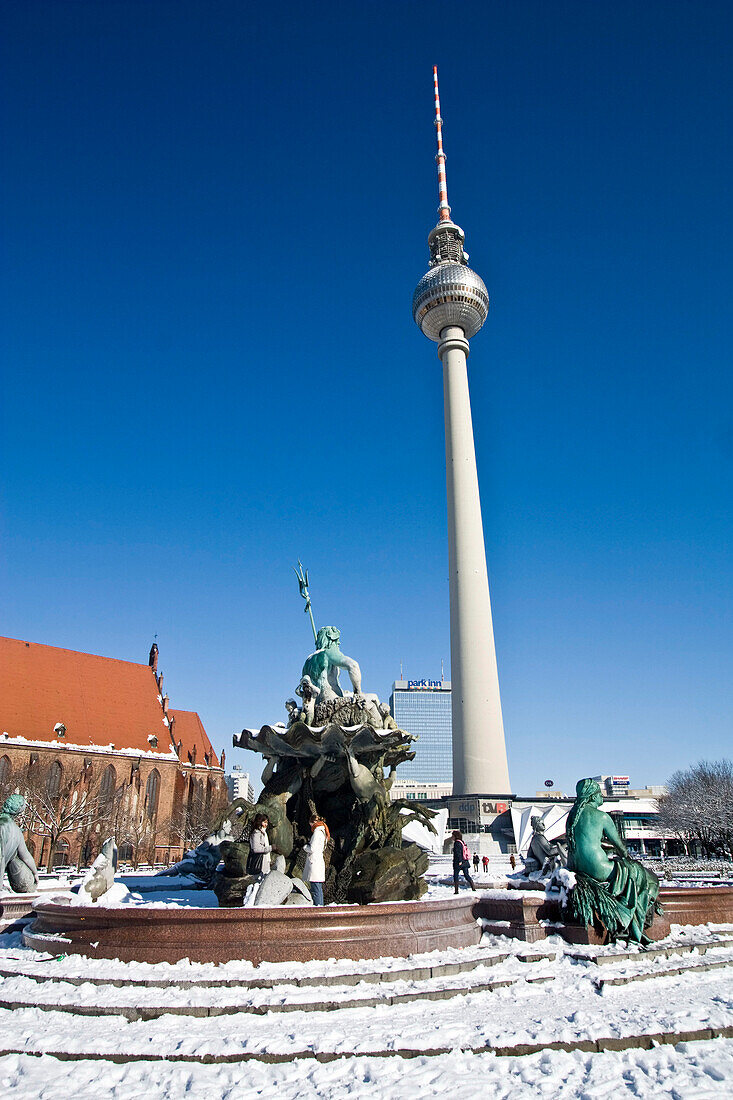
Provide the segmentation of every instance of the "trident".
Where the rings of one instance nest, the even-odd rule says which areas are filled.
[[[311,607],[311,600],[308,588],[308,571],[303,569],[300,559],[298,559],[298,570],[293,567],[298,579],[300,595],[305,601],[305,606],[304,610],[309,614],[315,642],[317,642],[317,633]]]

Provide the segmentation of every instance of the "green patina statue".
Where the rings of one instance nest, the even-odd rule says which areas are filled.
[[[334,626],[315,627],[310,598],[308,573],[299,560],[295,571],[317,648],[306,658],[295,694],[303,701],[300,708],[295,699],[287,699],[288,724],[264,725],[258,732],[246,729],[232,739],[235,746],[260,754],[267,761],[262,776],[263,788],[256,805],[237,799],[213,825],[218,830],[228,820],[230,838],[219,846],[225,864],[213,887],[222,906],[240,905],[253,879],[245,873],[254,817],[266,818],[270,848],[282,866],[270,872],[300,884],[309,862],[313,818],[323,822],[327,832],[323,877],[312,885],[322,885],[324,901],[367,903],[418,899],[428,889],[424,877],[429,859],[419,846],[403,839],[403,828],[414,821],[435,833],[432,810],[409,800],[391,799],[390,793],[397,765],[414,758],[413,735],[399,729],[387,706],[373,693],[363,692],[360,665],[340,650],[340,631]],[[353,691],[341,689],[339,671],[347,671]]]
[[[568,870],[575,872],[576,882],[568,897],[567,905],[572,918],[583,924],[598,922],[605,928],[609,940],[624,939],[647,945],[650,941],[644,932],[652,923],[655,912],[662,912],[658,902],[659,882],[658,877],[637,861],[631,859],[611,817],[600,809],[603,797],[599,784],[593,779],[583,779],[576,785],[576,800],[568,817],[566,834],[568,845]],[[616,851],[610,858],[602,845],[604,840]]]
[[[19,794],[12,794],[5,800],[0,813],[0,891],[6,874],[10,888],[17,893],[29,893],[37,887],[38,875],[36,865],[24,841],[23,834],[16,820],[22,813],[26,805],[24,797]]]
[[[353,659],[343,654],[339,648],[340,632],[338,628],[331,626],[324,626],[316,632],[316,650],[308,656],[303,666],[300,685],[296,692],[302,696],[304,687],[312,685],[317,689],[317,702],[344,696],[339,681],[340,669],[346,670],[350,678],[354,693],[358,695],[361,691],[361,672],[358,663]]]

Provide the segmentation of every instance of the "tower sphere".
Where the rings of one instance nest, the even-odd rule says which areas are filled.
[[[480,330],[488,315],[489,299],[486,287],[480,276],[463,263],[447,261],[438,263],[429,269],[419,282],[414,293],[412,306],[413,318],[422,331],[430,339],[438,343],[442,330],[449,326],[459,326],[469,340]]]

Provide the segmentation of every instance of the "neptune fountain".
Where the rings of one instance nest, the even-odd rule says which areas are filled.
[[[232,826],[232,839],[221,844],[225,870],[215,888],[221,905],[238,905],[250,882],[245,870],[249,832],[256,814],[267,816],[273,852],[282,857],[286,875],[302,879],[312,816],[316,815],[327,824],[330,837],[326,850],[325,902],[365,902],[416,900],[428,889],[423,876],[429,859],[415,843],[403,846],[402,829],[409,821],[418,820],[434,832],[430,820],[434,812],[411,801],[389,798],[396,767],[414,757],[413,736],[397,728],[389,708],[375,694],[363,692],[360,665],[340,649],[340,631],[334,626],[315,627],[308,590],[308,578],[301,568],[296,572],[313,628],[315,649],[305,660],[295,693],[301,702],[287,700],[288,723],[263,726],[259,731],[245,729],[233,739],[234,746],[260,753],[266,762],[262,777],[264,787],[255,806],[238,799],[225,813]],[[352,691],[341,688],[340,671],[348,673]]]

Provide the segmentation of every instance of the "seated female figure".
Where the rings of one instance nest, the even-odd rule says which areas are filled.
[[[577,883],[569,899],[570,906],[577,917],[588,924],[594,915],[606,926],[610,939],[625,938],[644,944],[650,943],[644,929],[651,924],[657,905],[659,881],[656,875],[628,856],[628,852],[611,817],[600,809],[603,797],[599,784],[593,779],[583,779],[576,785],[576,801],[569,815],[567,826],[568,852],[568,869],[577,873]],[[618,853],[613,859],[609,857],[601,844],[604,837]]]

